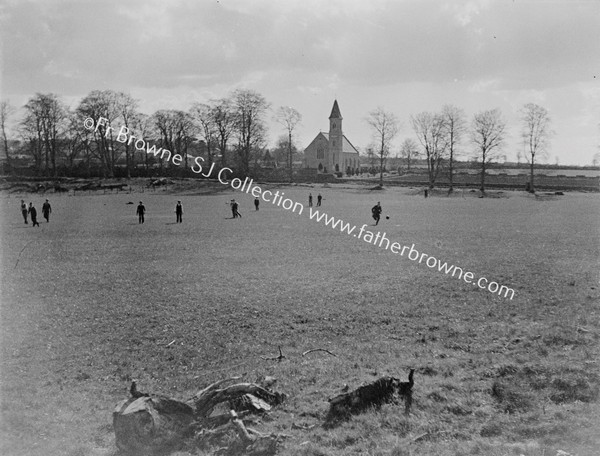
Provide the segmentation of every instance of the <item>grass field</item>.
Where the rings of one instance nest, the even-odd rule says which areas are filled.
[[[307,213],[298,215],[263,202],[259,211],[254,211],[251,197],[222,187],[210,192],[168,190],[144,194],[50,195],[53,211],[50,223],[34,228],[23,223],[18,205],[22,197],[41,208],[43,195],[3,194],[1,200],[1,449],[1,455],[116,455],[111,412],[118,401],[128,397],[129,381],[136,377],[141,390],[186,399],[212,381],[243,373],[250,382],[265,374],[278,377],[277,389],[290,395],[288,401],[252,427],[289,435],[277,453],[283,455],[513,455],[600,455],[599,355],[600,317],[599,307],[600,201],[597,194],[573,193],[546,199],[509,191],[502,198],[446,197],[423,198],[410,189],[396,188],[375,192],[355,187],[281,187],[288,198],[305,204],[309,191],[326,197],[322,209],[355,225],[371,224],[370,207],[379,200],[389,218],[378,227],[387,237],[514,289],[514,299],[503,298],[310,220]],[[387,374],[405,379],[409,368],[416,368],[413,413],[405,418],[402,406],[391,404],[358,416],[330,430],[322,427],[329,399],[346,384],[353,388]],[[147,208],[146,223],[139,226],[134,209],[141,198]],[[243,219],[230,219],[229,199],[238,199]],[[183,224],[175,224],[174,206],[179,198],[184,206]],[[277,354],[280,345],[286,358],[281,363],[260,359]],[[323,347],[338,356],[318,352],[302,357],[303,351]]]

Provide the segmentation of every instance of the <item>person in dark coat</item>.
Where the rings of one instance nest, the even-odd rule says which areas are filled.
[[[309,207],[312,207],[313,205],[313,198],[311,193],[309,193],[308,201]]]
[[[234,198],[232,201],[231,199],[231,206],[233,218],[242,217],[241,215],[238,211],[238,203],[237,203]]]
[[[38,226],[39,228],[39,224],[37,221],[37,211],[33,205],[33,204],[34,203],[30,202],[28,211],[32,222],[32,226]]]
[[[175,209],[176,217],[176,223],[182,223],[182,217],[183,211],[181,203],[181,201],[178,201]]]
[[[322,198],[321,194],[318,194],[317,197],[317,206],[321,206]]]
[[[377,224],[374,225],[377,225],[380,220],[381,215],[382,211],[382,208],[379,201],[372,209],[372,215]]]
[[[43,215],[47,222],[48,223],[49,222],[49,218],[51,211],[51,206],[48,199],[46,199],[42,207],[42,211]]]
[[[27,204],[23,201],[25,200],[21,200],[21,209],[22,215],[24,219],[24,223],[27,224],[28,224],[28,211]]]
[[[142,202],[143,201],[140,201],[138,206],[137,207],[136,213],[138,216],[138,220],[139,224],[143,224],[144,223],[145,207]]]
[[[254,203],[256,211],[258,211],[259,210],[259,206],[260,202],[258,197],[255,197]]]

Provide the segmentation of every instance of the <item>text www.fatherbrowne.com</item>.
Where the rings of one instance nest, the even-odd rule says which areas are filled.
[[[343,233],[349,234],[370,244],[379,246],[401,256],[407,255],[410,260],[425,263],[428,267],[452,276],[495,294],[513,299],[515,293],[513,289],[481,277],[475,281],[473,272],[464,272],[462,268],[447,263],[419,251],[415,249],[415,244],[404,246],[397,242],[391,242],[384,233],[377,232],[377,234],[365,229],[367,225],[365,223],[356,234],[356,227],[309,207],[309,217],[334,229],[338,229]],[[229,174],[233,174],[233,170],[226,167],[222,168],[215,174],[215,163],[212,163],[209,169],[203,173],[203,167],[204,157],[192,157],[195,163],[191,168],[192,172],[206,178],[216,178],[222,184],[231,186],[235,190],[250,194],[256,198],[261,197],[264,201],[301,215],[304,209],[303,205],[283,197],[285,193],[264,191],[250,179],[246,177],[244,181],[238,178],[227,180]],[[175,165],[180,165],[183,161],[183,157],[178,154],[172,155],[170,151],[162,148],[156,149],[155,144],[151,147],[145,140],[131,134],[129,128],[122,126],[117,135],[116,140],[123,143],[134,144],[136,149],[145,151],[161,158],[169,160]],[[101,117],[97,120],[89,117],[84,120],[84,128],[102,134],[106,137],[114,131],[107,118]]]
[[[464,281],[486,290],[492,293],[512,300],[515,294],[514,289],[499,284],[493,281],[488,281],[485,277],[481,277],[476,280],[472,272],[464,272],[462,268],[447,263],[425,253],[421,253],[415,248],[415,244],[402,246],[400,243],[391,241],[387,238],[386,233],[379,232],[375,233],[366,229],[367,225],[365,224],[357,230],[357,226],[351,224],[344,221],[320,212],[310,207],[309,212],[310,219],[323,223],[333,229],[338,229],[343,233],[349,234],[370,244],[383,248],[401,256],[406,256],[411,260],[419,263],[423,263],[430,268]]]

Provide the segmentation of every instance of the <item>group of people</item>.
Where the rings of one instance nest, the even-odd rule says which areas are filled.
[[[39,226],[37,219],[37,211],[32,202],[30,202],[28,207],[24,200],[21,200],[21,209],[25,224],[28,224],[28,217],[30,218],[33,226]],[[136,212],[139,224],[143,224],[145,220],[145,216],[146,208],[141,200],[137,207]],[[376,223],[377,226],[381,218],[382,208],[379,201],[372,209],[372,216]],[[239,205],[234,198],[229,202],[232,213],[232,218],[241,218],[242,216],[238,210]],[[52,208],[47,198],[42,206],[42,213],[48,224],[50,215]],[[183,208],[180,200],[178,200],[175,209],[176,219],[176,223],[182,223]],[[256,212],[259,210],[259,199],[255,198],[254,203]],[[322,198],[321,194],[317,195],[317,206],[321,206]],[[309,207],[313,206],[313,198],[311,193],[309,193]]]
[[[28,217],[30,218],[33,226],[39,226],[39,222],[37,220],[37,211],[32,202],[30,202],[28,207],[24,200],[21,200],[21,210],[25,225],[28,224]],[[51,206],[47,198],[42,206],[42,213],[48,224],[51,211]]]
[[[138,223],[142,225],[145,221],[145,216],[146,208],[141,200],[138,205],[136,210],[136,214],[138,217]],[[178,200],[175,209],[176,219],[176,223],[182,223],[183,209],[182,205],[180,200]]]
[[[309,207],[312,207],[313,205],[313,198],[312,193],[309,193],[308,201]],[[321,206],[321,205],[323,199],[320,193],[317,196],[317,206]]]

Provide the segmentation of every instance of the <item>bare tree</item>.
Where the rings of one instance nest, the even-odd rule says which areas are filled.
[[[229,140],[234,132],[235,128],[235,115],[232,101],[228,98],[224,98],[222,99],[211,102],[212,109],[211,107],[212,120],[214,123],[216,129],[217,145],[220,156],[220,163],[223,167],[227,165],[227,148]]]
[[[7,162],[7,168],[12,170],[11,163],[11,159],[8,144],[8,140],[6,130],[7,124],[10,117],[15,112],[15,108],[6,100],[2,100],[0,103],[0,129],[2,133],[2,137],[5,154]]]
[[[178,154],[184,159],[187,169],[187,154],[190,143],[193,139],[194,129],[194,124],[192,118],[188,113],[177,110],[159,110],[153,116],[154,124],[159,135],[163,148],[174,154]],[[162,152],[159,159],[162,169],[163,159]]]
[[[600,152],[599,152],[595,154],[594,155],[592,158],[592,166],[597,167],[600,165]]]
[[[521,161],[521,160],[523,157],[523,153],[519,150],[516,155],[517,160],[517,164],[519,165]]]
[[[449,193],[453,191],[454,159],[458,153],[457,148],[466,130],[466,125],[465,114],[463,110],[452,105],[445,105],[442,109],[442,115],[444,122],[444,127],[445,141],[447,145],[449,170]]]
[[[173,152],[174,150],[175,133],[176,129],[175,122],[175,110],[166,110],[162,109],[155,112],[152,116],[155,128],[159,135],[161,144],[163,148]]]
[[[477,149],[478,155],[481,159],[481,192],[485,193],[485,181],[486,165],[493,160],[498,158],[500,150],[504,144],[506,124],[499,109],[493,109],[475,114],[473,119],[471,131],[471,138],[473,143]]]
[[[94,121],[95,129],[91,131],[91,137],[90,152],[100,160],[103,169],[104,177],[114,177],[115,166],[120,154],[120,144],[116,140],[119,130],[119,126],[116,121],[121,114],[118,102],[119,96],[117,93],[111,90],[94,90],[82,99],[76,111],[80,119],[80,125],[83,125],[84,119],[90,118]]]
[[[400,150],[401,156],[405,159],[407,166],[407,171],[410,171],[410,166],[412,158],[413,159],[420,154],[417,143],[411,138],[406,138],[403,142]]]
[[[241,173],[247,175],[249,171],[251,154],[262,149],[266,139],[266,130],[264,120],[264,116],[269,106],[269,104],[262,95],[254,91],[245,89],[238,89],[232,95],[232,99],[234,107],[236,131],[238,143],[237,147],[240,169]]]
[[[444,136],[444,118],[439,114],[424,112],[411,117],[411,123],[419,141],[424,149],[428,172],[429,188],[433,190],[446,150],[446,144]]]
[[[19,124],[19,134],[23,140],[28,145],[29,153],[33,156],[35,169],[38,174],[42,172],[43,155],[44,151],[42,136],[42,123],[40,117],[33,113],[27,112],[25,116]]]
[[[176,118],[176,133],[175,152],[182,156],[184,161],[184,165],[187,170],[188,167],[188,151],[190,146],[194,139],[197,129],[192,117],[190,114],[182,111],[177,111]]]
[[[301,122],[302,118],[301,114],[295,109],[291,107],[286,107],[282,106],[276,111],[275,120],[282,125],[283,125],[287,132],[288,136],[287,146],[288,150],[288,166],[290,183],[293,179],[293,166],[292,168],[293,158],[292,135],[297,125]]]
[[[527,152],[526,156],[530,166],[530,174],[529,191],[534,192],[534,168],[535,160],[545,156],[548,153],[549,139],[552,133],[550,129],[550,118],[547,110],[539,105],[532,103],[528,103],[521,109],[522,119],[522,134],[524,141],[527,146]]]
[[[45,173],[56,176],[56,159],[60,145],[59,143],[60,135],[64,133],[67,116],[67,109],[57,95],[53,94],[42,94],[38,93],[28,101],[25,106],[26,114],[24,121],[28,126],[35,126],[40,144],[43,152]]]
[[[278,137],[275,146],[270,153],[272,159],[275,163],[278,168],[280,163],[288,163],[289,153],[289,139],[287,134],[283,134]],[[295,145],[292,142],[292,155],[297,154],[298,151]]]
[[[214,149],[217,143],[218,130],[213,115],[213,107],[207,104],[195,103],[191,108],[190,113],[198,128],[199,133],[203,139],[206,146],[207,156],[209,165],[213,164]]]
[[[380,165],[380,186],[383,186],[383,175],[384,163],[390,152],[392,142],[399,130],[399,123],[397,118],[393,113],[387,112],[381,107],[377,107],[376,109],[370,112],[366,120],[368,124],[372,129],[373,138],[376,144],[376,150],[379,157]]]
[[[146,114],[142,113],[138,113],[134,120],[134,130],[143,138],[147,140],[151,140],[155,134],[153,119],[152,117]],[[149,154],[145,151],[140,152],[143,156],[143,161],[146,172],[148,172],[149,166]],[[133,152],[134,156],[136,152],[135,149]],[[133,161],[135,164],[135,157]]]
[[[137,109],[138,105],[137,101],[130,95],[119,91],[117,94],[117,101],[116,101],[119,113],[124,126],[130,131],[132,131],[138,113]],[[126,168],[127,178],[131,178],[131,169],[134,165],[135,151],[134,145],[130,144],[130,141],[126,141],[124,144],[126,159]]]
[[[69,111],[68,116],[68,126],[65,133],[63,141],[64,146],[61,151],[66,163],[67,168],[71,174],[74,172],[75,165],[75,161],[82,151],[86,150],[88,145],[86,141],[87,137],[86,130],[81,128],[77,114],[75,112]]]
[[[369,165],[369,173],[373,173],[374,175],[375,165],[377,160],[377,156],[373,149],[373,144],[369,144],[366,148],[366,154]]]

